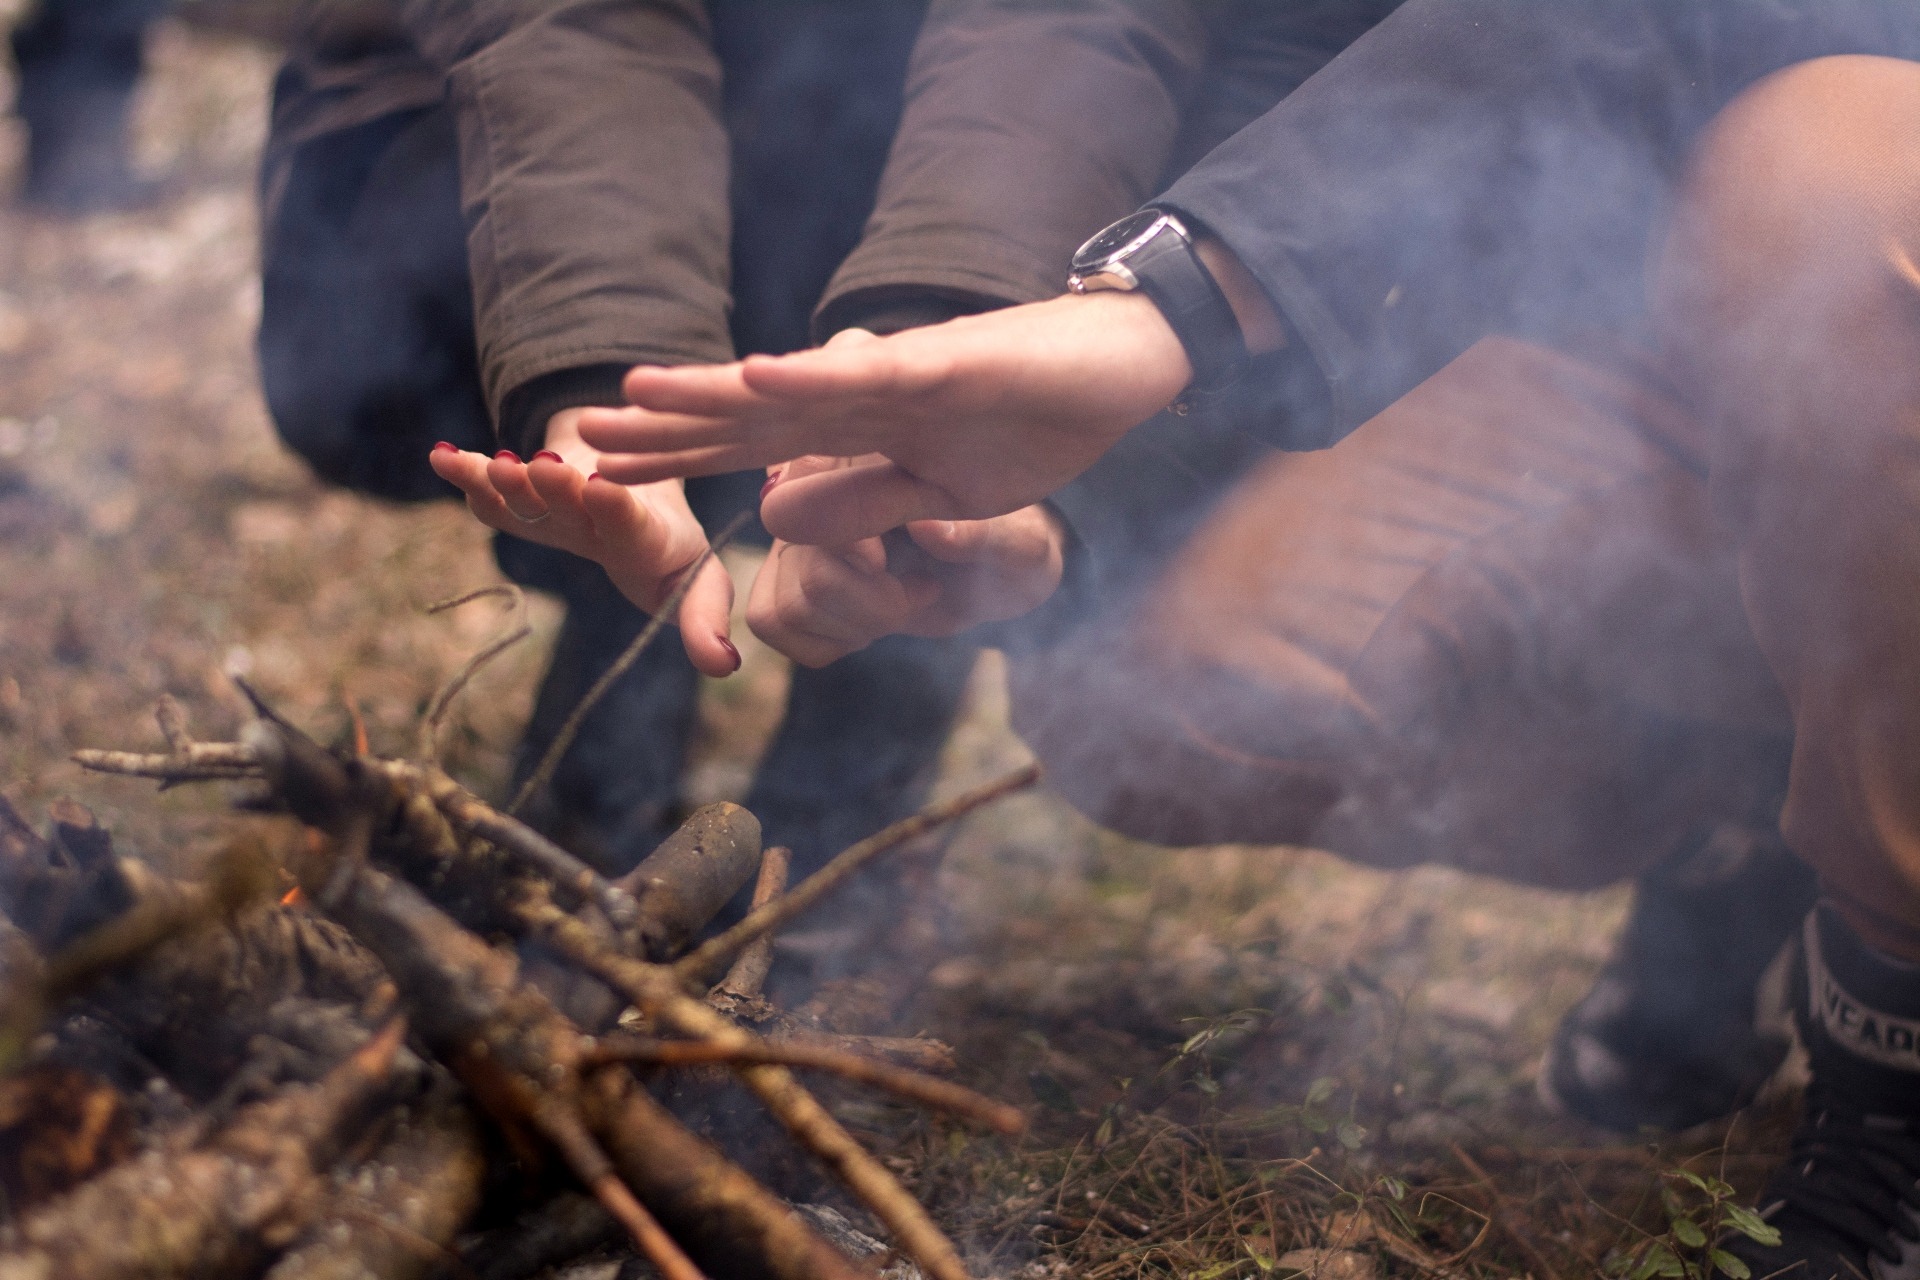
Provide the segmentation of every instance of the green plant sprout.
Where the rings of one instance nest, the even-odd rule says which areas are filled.
[[[1779,1232],[1751,1209],[1734,1202],[1734,1188],[1718,1177],[1705,1177],[1683,1168],[1661,1174],[1661,1196],[1668,1227],[1662,1234],[1650,1234],[1630,1248],[1611,1253],[1604,1265],[1604,1274],[1617,1280],[1648,1280],[1671,1277],[1687,1280],[1709,1280],[1718,1275],[1734,1280],[1751,1280],[1750,1267],[1718,1246],[1726,1234],[1732,1231],[1768,1248],[1780,1242]]]

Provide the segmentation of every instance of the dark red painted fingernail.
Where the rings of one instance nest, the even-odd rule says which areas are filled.
[[[460,452],[458,446],[444,440],[436,442],[433,448],[433,452],[456,453]]]
[[[521,461],[517,454],[510,450],[503,449],[494,454],[495,460],[504,460],[517,463]]]
[[[764,500],[767,496],[776,486],[779,482],[780,476],[776,473],[768,476],[760,492],[760,499]]]
[[[738,671],[742,664],[742,657],[734,644],[728,639],[724,637],[717,637],[718,642],[730,657],[732,661],[732,671]]]
[[[564,462],[564,459],[556,452],[549,449],[543,449],[534,454],[534,460],[538,460],[545,459],[557,462]]]
[[[589,483],[597,481],[610,483],[600,472],[596,471],[588,477]]]

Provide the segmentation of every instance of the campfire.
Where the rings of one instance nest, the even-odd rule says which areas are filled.
[[[1031,766],[926,810],[851,847],[813,876],[788,888],[785,850],[761,848],[759,822],[735,804],[707,805],[624,878],[611,880],[450,778],[433,760],[436,724],[470,674],[505,643],[490,645],[430,705],[414,759],[378,758],[360,742],[327,750],[242,684],[256,715],[236,742],[195,741],[174,703],[159,706],[165,753],[77,752],[85,768],[175,784],[249,782],[244,807],[290,814],[285,839],[237,838],[195,879],[174,878],[115,850],[110,834],[77,804],[55,804],[44,836],[0,799],[0,940],[5,973],[0,1046],[0,1180],[11,1214],[0,1240],[0,1278],[523,1277],[625,1238],[665,1278],[853,1280],[898,1257],[939,1280],[968,1274],[954,1245],[886,1167],[851,1136],[794,1072],[819,1072],[1006,1134],[1024,1127],[1020,1112],[931,1074],[953,1064],[947,1047],[928,1039],[832,1035],[764,998],[773,935],[874,859],[1038,778]],[[828,1210],[796,1211],[662,1102],[670,1085],[725,1071],[885,1229],[888,1251]],[[707,934],[709,923],[750,879],[753,909],[730,928]],[[507,1185],[525,1209],[506,1222],[477,1220]]]

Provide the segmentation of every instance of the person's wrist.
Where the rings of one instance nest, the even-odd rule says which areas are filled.
[[[1101,353],[1105,388],[1125,406],[1115,417],[1115,438],[1176,400],[1195,378],[1191,359],[1180,337],[1156,303],[1143,292],[1103,291],[1084,295],[1064,295],[1058,302],[1075,308],[1075,315]]]
[[[1264,289],[1234,254],[1213,236],[1202,234],[1194,242],[1194,251],[1225,297],[1237,323],[1248,354],[1255,357],[1280,350],[1286,346],[1285,327]]]

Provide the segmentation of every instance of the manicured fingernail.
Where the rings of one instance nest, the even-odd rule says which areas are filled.
[[[778,483],[780,478],[777,473],[769,476],[764,483],[759,495],[761,500],[764,500],[771,491],[775,488]]]
[[[732,660],[732,671],[738,671],[742,664],[742,657],[734,644],[728,639],[724,637],[717,637],[718,643],[726,652]]]
[[[607,479],[596,470],[588,478],[589,483],[596,481],[610,483]]]
[[[549,449],[543,449],[534,454],[534,460],[538,460],[545,459],[557,462],[564,462],[564,459],[556,452]]]
[[[509,461],[517,463],[521,461],[517,454],[510,450],[502,449],[494,455],[495,459]]]
[[[437,442],[433,447],[433,452],[444,453],[456,453],[460,452],[459,448],[452,443],[443,440]]]

